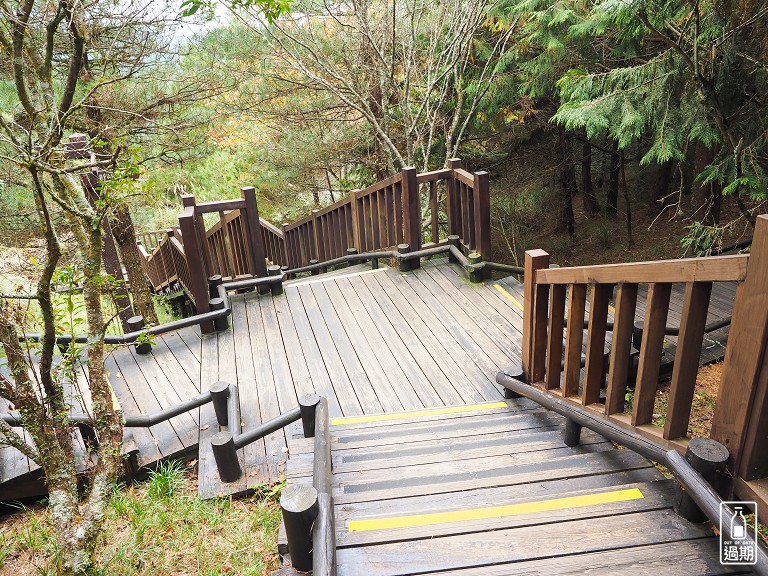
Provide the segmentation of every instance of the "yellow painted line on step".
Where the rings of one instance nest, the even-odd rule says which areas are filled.
[[[415,515],[365,520],[353,520],[348,523],[348,532],[380,530],[479,520],[584,507],[612,503],[635,500],[644,498],[642,492],[636,488],[597,493],[500,506]]]
[[[336,418],[331,420],[332,425],[363,423],[388,421],[423,416],[451,414],[508,407],[506,402],[489,403],[438,408],[420,410],[407,412]]]
[[[494,284],[495,288],[509,299],[521,310],[523,310],[523,305],[509,292],[500,285],[498,284]]]
[[[611,313],[615,315],[616,311],[614,307],[613,306],[609,304],[608,307],[608,308],[611,312]]]

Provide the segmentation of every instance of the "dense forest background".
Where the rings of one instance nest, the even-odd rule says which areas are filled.
[[[449,157],[461,157],[467,167],[491,171],[495,258],[518,263],[525,249],[540,245],[566,263],[694,255],[728,239],[749,235],[754,215],[764,210],[765,174],[766,12],[763,2],[514,1],[458,0],[436,3],[408,0],[328,3],[302,0],[277,19],[257,5],[218,7],[218,21],[190,29],[190,23],[213,17],[211,6],[190,1],[174,12],[150,13],[152,34],[145,29],[122,37],[122,62],[100,62],[98,52],[88,54],[97,73],[112,80],[88,93],[96,79],[81,84],[76,98],[86,98],[81,113],[69,115],[67,129],[87,133],[100,147],[128,201],[136,229],[159,229],[175,223],[182,193],[192,193],[205,200],[238,196],[240,186],[256,185],[263,217],[280,224],[412,164],[422,171],[442,167]],[[28,175],[7,149],[0,173],[3,245],[28,246],[36,237]],[[3,65],[0,94],[5,122],[11,122],[20,108],[10,67]]]

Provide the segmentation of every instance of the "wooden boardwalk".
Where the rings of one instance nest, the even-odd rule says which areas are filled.
[[[750,573],[750,571],[719,566],[718,540],[710,527],[688,523],[671,510],[677,483],[666,478],[644,458],[631,451],[617,448],[596,434],[584,429],[580,447],[565,447],[562,440],[563,417],[547,412],[526,398],[458,408],[458,412],[439,411],[332,421],[331,432],[338,575],[389,576],[426,573],[460,576],[526,574],[622,574],[689,575]],[[295,436],[288,465],[288,483],[312,483],[313,442]],[[285,553],[285,541],[282,535],[278,546]]]
[[[494,378],[497,371],[520,363],[523,286],[512,277],[482,284],[470,284],[456,267],[437,259],[406,275],[385,266],[373,272],[364,264],[285,283],[285,294],[277,297],[249,294],[233,295],[232,330],[202,336],[197,328],[188,328],[156,339],[151,354],[140,357],[131,346],[114,349],[106,364],[115,393],[125,414],[151,414],[207,390],[215,380],[239,384],[243,428],[247,430],[296,406],[298,396],[315,391],[328,398],[332,417],[361,415],[501,400],[502,393]],[[218,429],[211,405],[146,429],[131,428],[140,466],[150,467],[160,460],[193,453],[199,448],[200,496],[240,493],[259,484],[279,481],[284,473],[290,439],[280,431],[244,449],[244,480],[227,486],[219,483],[208,440]],[[0,448],[0,500],[45,493],[36,467],[12,448]],[[730,313],[734,285],[719,284],[713,294],[709,321]],[[716,344],[702,354],[702,362],[720,357],[726,329],[709,336]],[[682,300],[675,285],[668,325],[678,325]],[[673,358],[675,337],[667,337],[665,359]],[[644,294],[640,294],[636,319],[643,319]],[[87,401],[73,391],[73,405],[87,405]]]

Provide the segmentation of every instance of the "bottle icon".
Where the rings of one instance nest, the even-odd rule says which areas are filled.
[[[741,540],[747,538],[746,521],[742,513],[742,507],[735,507],[735,511],[731,520],[731,534],[733,539]]]

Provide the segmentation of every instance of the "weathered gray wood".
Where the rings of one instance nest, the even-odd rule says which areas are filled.
[[[367,514],[344,512],[337,515],[338,532],[337,537],[339,547],[363,546],[408,540],[438,538],[462,534],[483,533],[492,530],[531,527],[545,524],[553,528],[555,524],[584,519],[594,519],[595,527],[600,526],[607,517],[670,508],[675,498],[676,483],[673,479],[604,487],[593,484],[593,480],[600,477],[592,476],[578,479],[583,488],[565,491],[553,490],[541,496],[521,496],[515,491],[501,492],[497,489],[481,490],[454,495],[452,503],[443,502],[440,512],[455,511],[477,508],[486,508],[561,498],[595,495],[616,490],[638,489],[644,496],[640,499],[553,510],[545,513],[537,512],[489,518],[428,525],[359,532],[346,530],[350,521],[355,521],[409,515],[429,514],[426,501],[423,507],[402,507],[399,500],[396,509],[373,511]],[[490,492],[494,498],[479,499],[466,497],[477,492]],[[426,496],[421,499],[428,501],[431,496]]]
[[[255,420],[257,414],[260,423],[266,422],[280,414],[280,407],[268,347],[264,330],[260,303],[263,298],[253,295],[245,299],[252,358],[254,369],[254,382],[257,389],[257,406],[250,405],[241,409],[244,416],[247,410],[254,410],[253,425],[246,426],[246,430],[257,424]],[[274,482],[279,481],[281,473],[278,469],[278,461],[285,459],[287,448],[287,443],[285,434],[283,430],[279,430],[265,437],[267,479]],[[248,383],[244,382],[242,387],[247,387]]]
[[[201,346],[201,364],[200,385],[201,389],[207,389],[213,382],[218,381],[219,371],[218,341],[219,333],[215,332],[202,337]],[[218,473],[212,450],[204,447],[199,451],[198,462],[198,493],[203,497],[210,492],[209,486],[218,483]],[[210,437],[218,431],[218,425],[213,410],[208,411],[205,405],[199,409],[198,415],[199,423],[199,444],[210,443]]]
[[[361,326],[376,326],[376,330],[365,330],[366,338],[373,349],[377,351],[377,355],[397,393],[404,409],[416,409],[425,407],[424,401],[417,390],[422,391],[431,388],[427,378],[409,352],[387,315],[373,299],[362,300],[361,293],[368,291],[363,285],[360,291],[361,281],[357,279],[343,279],[336,283],[358,319]]]
[[[355,349],[352,344],[336,309],[344,305],[344,301],[338,301],[334,304],[323,285],[315,284],[299,290],[303,301],[316,304],[321,313],[332,342],[330,347],[336,351],[337,355],[333,355],[334,361],[337,357],[339,362],[343,366],[364,413],[374,413],[382,411],[382,404]],[[340,384],[337,378],[333,380],[336,387]]]
[[[592,576],[615,576],[625,574],[651,574],[655,576],[699,576],[704,574],[711,576],[726,574],[747,574],[752,572],[747,568],[734,566],[728,567],[720,565],[719,554],[715,539],[705,538],[678,542],[638,546],[568,556],[509,563],[445,572],[436,572],[433,576],[508,576],[512,574],[557,574],[561,576],[581,576],[586,573]]]
[[[610,545],[617,547],[676,541],[687,538],[703,538],[711,535],[710,528],[690,524],[668,511],[659,510],[634,514],[627,514],[603,519],[601,530],[593,530],[594,522],[586,519],[552,525],[542,525],[488,532],[481,539],[474,534],[445,537],[435,546],[435,540],[423,540],[358,548],[341,549],[338,553],[339,575],[365,574],[371,576],[382,574],[393,575],[414,573],[426,564],[437,570],[444,570],[513,561],[529,560],[573,553],[595,552],[606,549],[606,534],[611,534]]]
[[[344,297],[337,282],[329,282],[315,287],[316,292],[321,288],[325,290],[327,301],[334,307],[349,342],[356,354],[361,368],[365,373],[381,405],[383,411],[387,412],[403,410],[403,404],[395,387],[397,383],[393,383],[387,376],[385,368],[379,360],[379,351],[371,347],[366,336],[365,326],[355,314],[350,304]]]

